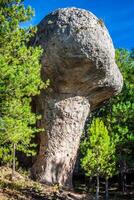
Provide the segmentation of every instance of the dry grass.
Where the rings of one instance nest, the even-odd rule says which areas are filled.
[[[21,200],[39,199],[43,198],[44,199],[48,196],[50,196],[58,192],[58,187],[56,186],[51,187],[41,184],[30,179],[28,176],[22,175],[16,171],[14,179],[12,180],[11,176],[12,172],[11,168],[5,167],[0,167],[0,200],[14,200],[18,199]]]
[[[21,172],[16,172],[15,175],[14,179],[12,180],[11,176],[12,172],[11,168],[5,167],[0,167],[0,200],[94,200],[95,198],[90,194],[84,194],[86,193],[81,194],[71,191],[63,190],[56,185],[54,186],[48,186],[34,181],[29,178],[29,176]],[[113,190],[115,191],[110,191],[110,196],[109,200],[134,200],[134,193],[132,194],[129,193],[129,197],[128,195],[123,195],[118,191]],[[104,199],[104,195],[102,193],[100,196],[100,200]],[[81,190],[81,192],[83,191],[85,190]]]
[[[12,172],[11,168],[5,167],[0,167],[0,200],[86,200],[85,194],[80,194],[69,191],[61,190],[57,185],[53,186],[48,186],[34,181],[29,178],[28,176],[20,174],[21,173],[16,172],[15,175],[14,179],[12,180],[11,176]],[[93,198],[89,198],[88,196],[88,200],[93,200]]]

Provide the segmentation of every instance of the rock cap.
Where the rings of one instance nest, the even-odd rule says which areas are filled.
[[[59,9],[53,12],[48,15],[42,20],[38,26],[38,31],[36,36],[35,43],[41,46],[44,50],[42,58],[42,76],[44,80],[49,78],[51,82],[51,86],[54,92],[61,94],[68,94],[73,95],[86,96],[90,101],[92,106],[95,107],[100,103],[114,95],[118,94],[121,91],[123,83],[121,74],[115,62],[115,52],[112,41],[110,37],[107,29],[104,24],[102,20],[97,18],[94,14],[86,10],[72,7],[73,8],[67,8]]]

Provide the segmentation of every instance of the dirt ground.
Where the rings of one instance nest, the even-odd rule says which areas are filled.
[[[89,193],[88,195],[86,192],[82,187],[82,186],[77,187],[75,191],[70,191],[64,190],[60,188],[56,185],[52,186],[48,186],[34,181],[29,178],[28,175],[24,174],[21,172],[16,172],[13,180],[11,179],[11,175],[12,171],[10,168],[6,167],[0,167],[0,200],[93,200],[95,199],[93,195]],[[110,196],[109,200],[134,200],[134,193],[133,191],[129,191],[129,193],[124,195],[123,196],[121,192],[113,190],[110,190]],[[105,196],[101,191],[100,196],[100,200],[105,200],[104,196]]]

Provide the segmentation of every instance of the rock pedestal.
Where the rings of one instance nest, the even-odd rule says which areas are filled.
[[[94,109],[104,101],[120,92],[122,87],[122,77],[115,62],[115,51],[110,37],[104,23],[91,13],[85,10],[74,8],[67,8],[63,9],[59,9],[45,17],[38,26],[38,31],[33,45],[41,45],[44,51],[41,61],[42,63],[42,70],[41,74],[44,81],[50,78],[50,85],[48,89],[41,92],[40,96],[36,97],[36,112],[42,115],[42,119],[37,126],[45,128],[44,132],[40,134],[40,151],[32,170],[33,175],[42,182],[50,184],[58,184],[64,186],[71,186],[72,180],[72,175],[81,136],[87,116]]]

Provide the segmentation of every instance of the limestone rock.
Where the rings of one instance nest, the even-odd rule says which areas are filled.
[[[42,59],[42,63],[43,69],[42,76],[46,79],[47,77],[53,80],[53,89],[55,92],[62,93],[87,96],[92,104],[95,105],[114,94],[120,91],[122,86],[122,78],[115,62],[115,52],[112,41],[106,28],[103,22],[94,15],[86,10],[74,8],[66,8],[64,9],[60,9],[52,13],[46,17],[42,20],[38,27],[39,29],[36,39],[36,43],[40,44],[44,50],[44,54]]]
[[[106,28],[103,22],[94,15],[86,10],[74,8],[64,8],[51,13],[42,20],[38,26],[38,31],[33,45],[41,45],[44,51],[41,61],[42,63],[42,71],[41,75],[43,80],[50,79],[50,88],[46,91],[42,91],[41,95],[36,100],[37,112],[43,115],[43,117],[39,125],[40,126],[45,128],[45,132],[40,135],[40,151],[36,162],[33,167],[33,173],[40,181],[52,184],[53,183],[57,183],[65,186],[71,184],[72,173],[74,166],[80,139],[86,119],[90,111],[94,109],[105,100],[120,92],[122,87],[122,77],[118,68],[115,62],[115,52],[112,41]]]

